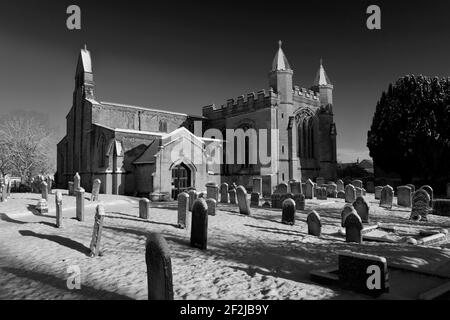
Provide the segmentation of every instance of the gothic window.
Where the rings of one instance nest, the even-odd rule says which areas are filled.
[[[249,137],[246,136],[245,139],[245,160],[244,167],[246,167],[246,168],[250,166],[250,158],[249,160],[250,154],[250,144]]]
[[[163,120],[160,120],[159,123],[159,131],[162,132],[167,132],[167,122]]]
[[[305,117],[299,121],[297,130],[298,134],[297,138],[298,140],[298,154],[300,158],[310,159],[315,157],[315,142],[314,117]]]

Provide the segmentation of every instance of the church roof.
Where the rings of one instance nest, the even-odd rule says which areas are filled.
[[[272,71],[283,70],[291,70],[290,66],[286,57],[281,47],[282,43],[280,39],[279,44],[279,48],[274,58],[272,65]]]
[[[323,85],[327,85],[331,84],[331,82],[326,73],[322,63],[322,58],[320,61],[320,65],[319,70],[318,70],[313,84],[314,86]]]

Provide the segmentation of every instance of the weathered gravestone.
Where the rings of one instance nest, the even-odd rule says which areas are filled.
[[[397,188],[397,204],[400,206],[411,207],[412,201],[412,191],[410,187],[408,186],[400,186],[398,187]]]
[[[174,296],[173,289],[172,266],[169,248],[166,241],[163,236],[157,233],[151,233],[147,238],[145,258],[146,258],[147,272],[148,298],[150,300],[173,300]]]
[[[345,199],[345,191],[339,191],[337,194],[337,198],[341,199]]]
[[[177,198],[178,204],[178,227],[182,229],[186,229],[186,224],[188,211],[189,199],[189,195],[185,192],[183,192],[178,195],[178,200]]]
[[[252,192],[259,193],[261,196],[262,192],[262,178],[260,177],[254,177],[253,180],[253,187]]]
[[[363,182],[360,180],[354,179],[356,180],[354,180],[350,183],[356,188],[363,188]]]
[[[192,207],[195,201],[198,197],[197,191],[195,190],[189,190],[188,194],[189,196],[189,211],[192,211]]]
[[[348,184],[345,188],[345,202],[348,203],[353,203],[356,199],[356,192],[355,188],[352,184]]]
[[[337,185],[337,189],[338,193],[340,191],[345,191],[344,187],[344,183],[340,178],[338,181],[337,179],[336,187]]]
[[[44,180],[41,184],[41,195],[42,199],[46,199],[44,200],[48,201],[48,191],[47,184]]]
[[[236,191],[236,189],[232,189],[228,191],[229,196],[230,200],[230,203],[233,204],[237,204]]]
[[[47,192],[48,194],[52,194],[52,185],[53,181],[51,177],[52,176],[48,176],[46,177],[47,187]]]
[[[379,200],[381,197],[381,193],[383,188],[382,186],[379,186],[375,187],[375,199]]]
[[[208,209],[207,211],[208,215],[215,216],[216,214],[216,208],[217,202],[216,200],[211,198],[207,198],[206,201]]]
[[[288,187],[287,183],[281,182],[283,183],[281,183],[277,185],[275,190],[274,193],[282,194],[286,194],[288,191]]]
[[[327,193],[327,197],[334,198],[338,197],[337,196],[337,184],[331,182],[329,183],[328,183],[326,191]]]
[[[288,198],[283,201],[282,206],[282,222],[283,224],[294,225],[295,223],[295,219],[296,205],[294,200],[290,198]]]
[[[191,235],[190,243],[192,247],[195,247],[203,250],[207,250],[207,244],[208,222],[208,208],[205,199],[201,198],[195,200],[192,209]]]
[[[373,193],[375,192],[375,188],[374,183],[373,181],[367,181],[366,185],[366,189],[368,193]]]
[[[376,297],[384,293],[389,292],[389,275],[386,258],[367,254],[351,252],[338,252],[339,276],[339,282],[343,288],[356,291]]]
[[[293,200],[295,201],[296,205],[296,210],[305,210],[305,198],[303,194],[294,194]]]
[[[319,200],[327,200],[327,188],[325,187],[320,187],[315,191],[317,191],[316,198]]]
[[[85,191],[82,187],[79,188],[75,190],[76,200],[76,216],[77,220],[82,221],[80,222],[84,221],[85,213],[84,201],[85,199],[84,197]]]
[[[100,189],[101,184],[101,180],[100,179],[96,179],[93,181],[93,185],[91,195],[91,201],[98,201]]]
[[[321,222],[320,215],[314,210],[308,214],[307,219],[308,230],[308,234],[311,235],[319,237],[321,236]]]
[[[323,186],[321,185],[325,184],[325,179],[322,177],[317,177],[316,180],[316,184],[319,186]]]
[[[380,206],[384,208],[391,209],[392,207],[394,194],[393,189],[391,186],[387,185],[385,186],[384,186],[381,192],[380,205]]]
[[[355,187],[356,197],[364,196],[363,195],[363,189],[359,187]]]
[[[56,227],[58,228],[62,228],[63,226],[63,212],[62,203],[63,199],[62,194],[60,191],[57,191],[55,195],[56,214]]]
[[[217,201],[218,201],[219,192],[219,188],[216,183],[212,182],[210,182],[206,184],[206,189],[207,194],[206,197],[209,198],[213,199]]]
[[[354,207],[358,215],[361,219],[363,223],[369,223],[369,207],[367,203],[363,197],[361,196],[358,196],[353,204],[353,208]]]
[[[272,208],[282,209],[281,208],[281,204],[282,206],[281,199],[281,194],[273,193],[271,196],[271,202]]]
[[[229,202],[228,185],[227,183],[222,183],[220,187],[221,203],[227,203]]]
[[[295,195],[295,194],[299,194],[303,193],[302,190],[302,186],[301,182],[297,181],[291,181],[290,184],[290,189],[291,193]]]
[[[236,190],[237,197],[239,209],[240,214],[249,215],[251,214],[249,199],[247,197],[247,193],[244,187],[242,186],[238,186]]]
[[[40,199],[37,204],[35,208],[38,213],[41,214],[48,213],[48,205],[46,200],[44,199]]]
[[[73,196],[74,194],[74,182],[70,181],[68,183],[68,192],[69,196]]]
[[[285,194],[281,194],[280,197],[281,205],[284,201],[285,200],[289,198],[292,199],[294,198],[294,195],[291,193],[287,193]]]
[[[265,197],[270,197],[270,196],[272,193],[272,176],[270,175],[265,175],[263,176],[262,177],[262,196]]]
[[[139,201],[139,217],[142,219],[148,220],[149,218],[150,204],[150,200],[146,198],[141,198]]]
[[[252,192],[251,195],[251,199],[250,203],[251,207],[258,207],[259,205],[260,194],[256,192]]]
[[[362,243],[362,232],[363,227],[361,219],[358,215],[354,213],[350,213],[345,219],[344,224],[344,226],[346,230],[346,242],[351,242]]]
[[[75,191],[79,188],[81,187],[81,179],[78,172],[74,175],[74,191]]]
[[[101,249],[100,251],[101,243],[101,239],[103,227],[104,215],[105,213],[103,205],[99,204],[96,208],[96,213],[94,219],[94,224],[91,242],[90,247],[90,256],[93,257],[100,255],[101,255]]]
[[[427,216],[430,210],[431,209],[429,204],[430,202],[430,197],[428,193],[424,190],[423,189],[419,189],[413,194],[412,201],[412,207],[411,212],[410,219],[415,220],[427,220]]]
[[[306,182],[305,187],[305,198],[308,199],[313,199],[314,197],[314,184],[309,178]]]
[[[406,186],[410,187],[412,192],[412,195],[415,191],[415,185],[413,184],[406,184]]]
[[[430,207],[432,206],[433,196],[433,191],[432,187],[428,185],[425,185],[420,188],[420,189],[424,190],[428,193],[430,197],[430,201],[429,205]]]
[[[343,209],[341,213],[341,226],[344,227],[344,224],[347,217],[351,214],[356,214],[357,216],[357,213],[352,204],[346,204]]]

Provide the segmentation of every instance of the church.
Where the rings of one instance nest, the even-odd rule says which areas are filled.
[[[191,188],[203,191],[207,183],[235,183],[252,190],[253,177],[260,176],[263,180],[263,193],[270,194],[279,183],[293,180],[304,181],[321,177],[327,180],[335,180],[337,167],[336,154],[336,128],[333,118],[333,87],[321,62],[313,84],[307,89],[293,85],[293,71],[282,49],[281,40],[268,75],[269,88],[230,99],[220,106],[209,105],[202,108],[202,116],[191,115],[146,107],[99,101],[95,95],[95,85],[91,55],[86,47],[80,51],[76,69],[72,106],[66,117],[66,136],[57,144],[57,166],[56,181],[59,187],[66,188],[77,171],[81,178],[81,185],[87,192],[91,190],[92,182],[97,178],[101,180],[101,193],[146,196],[153,200],[176,199],[178,194]],[[250,161],[253,155],[261,153],[261,145],[269,162]],[[239,134],[230,135],[230,131],[243,133],[243,138],[239,143]],[[209,132],[219,132],[212,136]],[[266,135],[257,134],[265,131]]]

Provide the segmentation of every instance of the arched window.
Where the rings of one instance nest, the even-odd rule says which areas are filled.
[[[297,130],[298,134],[297,138],[298,142],[298,153],[299,157],[303,158],[310,159],[315,157],[315,153],[314,124],[314,117],[305,117],[299,121]]]

